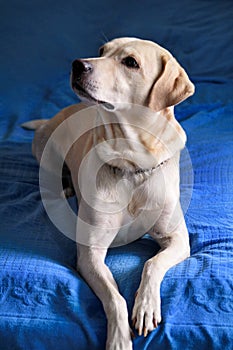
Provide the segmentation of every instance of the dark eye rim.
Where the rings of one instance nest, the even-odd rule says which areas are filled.
[[[127,68],[134,69],[139,69],[140,67],[136,59],[132,56],[128,56],[124,58],[121,61],[121,63],[127,67]]]

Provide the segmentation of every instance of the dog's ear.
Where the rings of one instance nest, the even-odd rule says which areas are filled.
[[[194,86],[188,77],[185,71],[174,58],[164,55],[162,58],[162,71],[159,77],[155,82],[151,90],[149,98],[149,103],[148,105],[152,110],[159,111],[167,107],[176,105],[184,100],[190,96],[194,93]]]

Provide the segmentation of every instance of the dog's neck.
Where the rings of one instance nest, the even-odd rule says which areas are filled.
[[[118,174],[122,176],[127,175],[125,176],[131,175],[135,176],[139,175],[143,175],[144,177],[148,177],[152,175],[158,168],[160,168],[166,164],[169,160],[168,158],[167,160],[166,160],[159,164],[155,167],[148,169],[135,168],[135,171],[130,170],[128,169],[124,169],[114,166],[107,164],[111,172],[112,172],[116,175],[118,175]]]
[[[123,173],[130,172],[136,174],[151,174],[156,168],[160,166],[166,161],[171,158],[184,147],[186,139],[186,135],[181,127],[174,117],[173,108],[169,108],[159,112],[155,112],[146,107],[127,104],[129,105],[122,105],[116,111],[112,112],[99,108],[97,114],[97,125],[94,142],[96,146],[96,151],[100,159],[117,171],[118,168]]]

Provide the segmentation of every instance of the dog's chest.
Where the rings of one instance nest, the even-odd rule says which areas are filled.
[[[144,217],[149,215],[152,212],[158,212],[163,206],[166,192],[165,187],[164,172],[159,168],[149,175],[145,173],[133,174],[130,172],[124,172],[112,168],[107,165],[105,165],[98,174],[97,181],[97,193],[104,202],[106,206],[106,209],[113,204],[122,215],[122,226],[128,225],[135,221],[139,222],[136,218],[140,217],[140,221]]]

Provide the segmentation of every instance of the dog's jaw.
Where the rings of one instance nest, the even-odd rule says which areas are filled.
[[[92,92],[89,92],[87,88],[84,88],[82,83],[75,81],[71,74],[71,85],[74,92],[83,102],[88,104],[89,105],[100,105],[104,108],[109,111],[113,111],[115,110],[115,106],[113,104],[106,101],[103,101],[99,100],[93,96]]]

